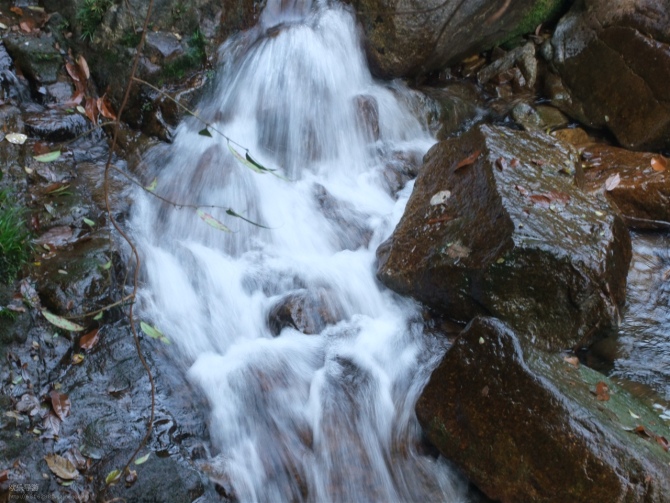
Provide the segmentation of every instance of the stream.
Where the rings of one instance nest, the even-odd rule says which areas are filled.
[[[445,349],[444,343],[424,333],[420,306],[385,289],[375,278],[375,250],[390,234],[401,217],[412,187],[411,182],[395,194],[388,173],[415,164],[435,141],[417,117],[414,94],[401,84],[376,82],[369,73],[352,13],[338,5],[269,1],[258,26],[223,45],[217,81],[196,112],[210,127],[191,117],[179,126],[173,144],[152,150],[146,161],[158,193],[174,205],[137,192],[130,224],[143,261],[142,316],[165,334],[176,369],[205,394],[210,406],[210,430],[215,450],[207,469],[228,495],[246,501],[467,501],[467,483],[424,445],[413,408],[420,392]],[[271,317],[284,306],[307,319],[302,331]],[[233,155],[246,156],[247,152],[264,170],[256,173]]]

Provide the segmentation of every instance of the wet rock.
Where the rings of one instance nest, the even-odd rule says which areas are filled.
[[[366,49],[371,68],[376,75],[385,77],[413,76],[441,69],[466,57],[492,47],[521,34],[532,32],[537,25],[560,15],[570,2],[563,0],[552,0],[538,3],[529,0],[517,1],[511,8],[509,3],[504,3],[481,0],[465,2],[457,0],[436,0],[424,1],[414,0],[400,4],[389,0],[350,0],[362,25],[366,38]]]
[[[659,154],[633,152],[618,148],[604,145],[594,145],[583,149],[582,157],[586,164],[585,175],[586,189],[592,192],[603,192],[619,209],[625,218],[628,225],[634,228],[651,229],[670,229],[670,171],[666,168],[668,161]]]
[[[372,235],[372,230],[368,227],[360,223],[364,220],[356,209],[350,205],[338,200],[328,192],[326,188],[319,184],[315,184],[314,189],[314,196],[320,209],[326,218],[332,223],[336,241],[338,246],[342,249],[355,250],[362,246],[366,246]]]
[[[588,132],[582,128],[576,127],[578,128],[570,128],[560,129],[552,132],[552,135],[561,141],[567,143],[580,150],[589,145],[596,143],[596,140],[590,136]]]
[[[560,79],[550,84],[554,104],[576,119],[590,126],[609,129],[623,146],[634,149],[657,149],[670,148],[670,89],[667,84],[670,79],[670,0],[646,0],[642,1],[622,0],[613,3],[606,0],[590,0],[576,3],[556,28],[552,41],[553,49],[553,63]]]
[[[63,63],[63,59],[60,53],[55,47],[55,38],[50,33],[41,33],[37,36],[20,32],[12,32],[4,38],[4,43],[15,64],[28,79],[32,81],[35,88],[42,84],[50,84],[57,81],[59,71]]]
[[[523,74],[525,87],[532,89],[535,85],[537,78],[538,67],[537,69],[536,50],[534,42],[529,42],[510,51],[488,65],[478,72],[477,76],[478,80],[481,84],[485,84],[499,74],[512,69],[516,64]]]
[[[435,136],[439,139],[446,139],[465,131],[483,119],[486,115],[483,98],[476,86],[466,83],[456,83],[440,88],[421,88],[421,91],[435,101],[438,106],[436,121],[438,125]]]
[[[541,133],[529,133],[488,126],[479,126],[464,136],[439,143],[428,152],[403,217],[392,235],[378,250],[378,279],[392,290],[415,298],[445,315],[460,321],[467,321],[480,314],[489,314],[502,318],[528,337],[527,342],[536,346],[553,349],[587,345],[608,330],[617,326],[625,294],[625,279],[630,257],[630,239],[622,219],[603,198],[591,198],[573,186],[574,156],[570,148]]]
[[[268,324],[273,335],[277,336],[285,327],[291,327],[307,335],[320,334],[327,325],[333,325],[342,319],[343,313],[342,307],[326,289],[320,287],[314,291],[304,290],[288,294],[272,307],[268,315]]]
[[[526,103],[518,103],[512,110],[511,114],[514,121],[528,131],[539,130],[543,129],[542,119],[536,110],[530,105]]]
[[[70,140],[75,138],[92,127],[92,126],[83,115],[76,113],[69,113],[62,110],[52,110],[39,114],[33,114],[25,118],[25,123],[26,133],[30,136],[37,137],[48,141],[59,142]]]
[[[362,95],[356,97],[354,100],[356,115],[359,127],[367,139],[371,142],[379,140],[380,133],[379,124],[379,112],[377,100],[372,96]]]
[[[477,318],[469,324],[433,373],[416,406],[417,416],[429,438],[447,458],[456,463],[487,496],[502,503],[523,501],[544,502],[667,502],[670,491],[669,455],[654,438],[638,434],[633,430],[642,424],[651,435],[667,437],[670,431],[651,410],[595,371],[564,360],[562,356],[522,350],[518,336],[503,323],[491,318]],[[609,399],[596,392],[597,386],[609,388]]]

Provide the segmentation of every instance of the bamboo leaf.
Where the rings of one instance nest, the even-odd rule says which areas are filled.
[[[45,154],[34,156],[34,159],[39,162],[46,163],[52,162],[56,160],[61,156],[61,152],[60,150],[56,150],[56,151],[49,152]]]
[[[105,481],[107,485],[113,484],[119,480],[121,476],[121,471],[117,469],[111,471],[106,477]]]
[[[264,174],[268,172],[268,170],[259,165],[253,163],[249,161],[243,156],[235,149],[233,147],[229,142],[228,147],[231,152],[235,158],[243,164],[259,174]]]
[[[88,225],[88,226],[93,227],[95,226],[95,222],[90,219],[86,218],[83,218],[83,222]]]
[[[141,457],[136,459],[134,462],[135,465],[140,465],[146,462],[150,456],[151,453],[147,453],[147,454]]]
[[[145,189],[151,192],[154,192],[157,187],[157,178],[154,178],[150,185],[146,186]]]
[[[197,212],[198,216],[209,225],[214,228],[226,232],[232,232],[231,230],[218,220],[208,213],[201,209],[198,209]]]
[[[83,331],[84,328],[70,321],[58,316],[51,313],[45,309],[42,309],[42,313],[47,320],[52,324],[56,326],[65,330],[72,331]]]
[[[148,336],[155,339],[160,339],[158,338],[165,336],[159,330],[152,326],[142,321],[141,323],[140,321],[140,327],[142,331],[143,332]]]
[[[231,209],[227,209],[225,214],[227,214],[234,217],[239,218],[255,226],[266,229],[271,229],[271,228],[260,224],[248,219],[237,213]]]
[[[205,128],[199,131],[198,134],[203,136],[210,137],[211,139],[212,135],[206,126]]]

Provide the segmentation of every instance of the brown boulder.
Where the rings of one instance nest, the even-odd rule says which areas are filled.
[[[483,314],[499,317],[529,336],[531,344],[553,349],[587,345],[608,329],[617,326],[620,306],[624,303],[626,274],[631,255],[629,234],[621,218],[604,198],[591,198],[572,184],[573,154],[569,148],[544,133],[516,131],[499,127],[479,126],[461,137],[440,142],[428,152],[403,217],[392,235],[378,250],[378,279],[392,290],[415,298],[445,315],[464,322]]]
[[[582,155],[587,167],[584,172],[586,190],[593,192],[604,192],[607,196],[619,209],[630,227],[646,229],[670,229],[670,172],[667,167],[668,161],[660,154],[633,152],[618,148],[604,145],[593,145],[583,150]]]
[[[552,39],[553,63],[562,82],[553,82],[553,102],[574,117],[589,126],[609,129],[623,146],[634,149],[657,149],[670,148],[670,18],[670,0],[585,0],[574,4],[571,10],[559,23]]]
[[[596,502],[670,502],[670,456],[660,445],[670,432],[653,411],[634,399],[603,376],[575,362],[531,350],[524,353],[515,334],[503,322],[490,318],[476,318],[463,332],[433,373],[416,406],[417,416],[427,435],[443,455],[459,466],[472,481],[492,499],[503,502],[591,503]],[[634,431],[640,426],[644,428],[639,434]]]
[[[445,67],[460,60],[464,57],[492,47],[517,35],[533,31],[537,25],[557,16],[568,6],[571,0],[550,0],[539,2],[528,0],[518,0],[514,3],[485,0],[411,0],[399,3],[391,0],[347,0],[353,5],[366,36],[366,50],[373,72],[383,77],[415,76]]]

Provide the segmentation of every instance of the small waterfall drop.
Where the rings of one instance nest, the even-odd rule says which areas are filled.
[[[190,380],[204,392],[210,404],[210,431],[217,454],[210,466],[239,501],[279,502],[284,501],[344,502],[465,501],[465,486],[442,459],[425,454],[413,404],[442,353],[441,345],[425,334],[417,305],[383,288],[375,279],[375,250],[399,221],[412,185],[394,195],[388,169],[419,158],[434,141],[408,107],[412,93],[399,84],[377,84],[368,72],[352,13],[341,5],[327,6],[303,0],[269,2],[257,27],[225,43],[217,83],[197,112],[212,125],[212,138],[198,133],[204,126],[192,117],[179,126],[173,145],[151,154],[146,161],[157,177],[156,193],[171,201],[198,206],[234,231],[227,233],[207,225],[192,208],[178,208],[140,192],[136,195],[131,227],[143,260],[142,317],[159,327],[173,343],[170,349]],[[275,338],[269,314],[291,299],[311,299],[317,317],[308,336],[290,326],[274,327],[282,332]],[[258,162],[277,173],[255,173],[232,155],[229,145],[244,155],[244,145]],[[227,209],[270,228],[257,227],[227,213]],[[214,128],[235,140],[230,144]]]

